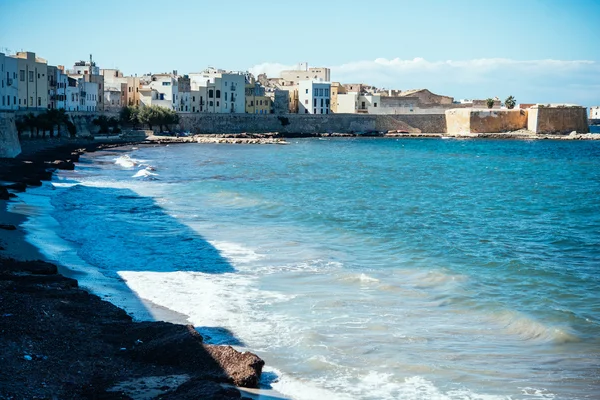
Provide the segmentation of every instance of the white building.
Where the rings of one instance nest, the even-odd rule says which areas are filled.
[[[139,90],[140,97],[140,101],[144,106],[156,105],[173,110],[177,110],[178,108],[179,95],[178,88],[178,81],[175,74],[168,74],[154,74],[149,76],[145,76],[142,78],[143,82]]]
[[[18,60],[12,57],[6,57],[4,53],[0,53],[0,79],[1,83],[0,88],[0,110],[14,110],[18,109],[18,99],[19,95],[18,88]]]
[[[247,74],[242,72],[228,72],[210,68],[200,73],[195,73],[189,74],[192,100],[197,96],[196,102],[191,101],[192,113],[195,108],[197,112],[220,113],[245,113],[245,87],[247,79]],[[203,101],[205,104],[199,104]]]
[[[590,119],[600,119],[600,106],[592,106],[594,107],[590,107],[590,111],[589,116]]]
[[[79,111],[79,89],[77,85],[77,79],[67,77],[66,98],[65,103],[65,107],[64,107],[66,111]]]
[[[65,109],[66,111],[67,94],[68,80],[68,76],[66,75],[62,66],[59,66],[56,71],[56,98],[55,103],[57,109]]]
[[[92,82],[87,82],[83,79],[78,79],[79,97],[79,107],[78,111],[83,111],[94,112],[98,111],[98,101],[100,97],[99,84]]]
[[[300,81],[298,85],[298,114],[330,114],[330,92],[331,84],[328,82],[306,81]]]

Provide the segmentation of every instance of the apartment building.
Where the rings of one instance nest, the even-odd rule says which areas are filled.
[[[331,84],[328,82],[306,81],[301,81],[298,86],[298,102],[299,104],[298,113],[315,114],[330,114],[330,94]]]
[[[18,89],[18,64],[17,60],[0,52],[0,110],[14,110],[18,109],[17,103],[19,94]]]
[[[11,57],[17,60],[18,80],[18,95],[17,97],[19,109],[46,109],[48,106],[48,78],[47,80],[48,66],[46,60],[36,56],[34,52],[17,52],[17,54]]]
[[[198,110],[195,112],[222,113],[245,113],[245,87],[247,79],[247,73],[227,71],[211,68],[209,68],[202,72],[189,74],[191,90],[197,92],[203,87],[206,93],[204,105],[193,104],[192,108]],[[197,93],[199,97],[203,97],[202,93]],[[201,111],[196,107],[202,107]]]

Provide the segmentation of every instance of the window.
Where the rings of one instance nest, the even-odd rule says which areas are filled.
[[[317,113],[317,109],[315,108],[314,107],[313,114],[316,114]]]
[[[25,72],[24,70],[21,70],[19,71],[20,81],[25,81]]]
[[[225,92],[224,94],[225,98],[224,96],[225,101],[227,101],[227,92]]]
[[[214,93],[212,89],[209,90],[209,94],[208,96],[209,98],[213,98],[214,97]]]
[[[323,90],[321,87],[319,90],[319,96],[323,96]]]
[[[375,107],[377,107],[377,103],[375,101],[374,106]]]
[[[29,71],[29,82],[33,82],[34,80],[34,73],[33,71]]]
[[[131,93],[131,89],[133,88],[129,87],[128,88],[128,92]]]
[[[192,101],[195,102],[195,97],[194,95]]]
[[[325,106],[324,105],[324,100],[325,99],[321,98],[321,107]]]
[[[162,82],[162,86],[170,86],[171,84],[171,82]]]
[[[209,101],[209,106],[213,107],[211,106],[213,106],[213,101]]]
[[[263,105],[263,100],[260,100],[260,105]]]
[[[220,98],[221,97],[221,93],[220,90],[216,90],[216,98]]]
[[[305,114],[308,114],[308,109],[305,109]]]
[[[225,104],[225,108],[227,109],[228,108],[228,104],[226,102]]]
[[[329,97],[330,93],[330,90],[329,89],[325,89],[325,96],[328,97]]]
[[[29,106],[33,106],[33,97],[30,97]]]
[[[3,94],[2,99],[2,106],[5,106],[5,97]]]
[[[314,96],[318,96],[318,89],[316,88],[314,88],[313,94]]]
[[[327,115],[328,113],[329,115],[329,109],[328,108],[325,110]]]
[[[323,114],[324,114],[324,112],[323,108],[321,108],[320,113]]]
[[[316,107],[317,105],[317,100],[315,97],[313,100],[313,106]]]
[[[216,101],[216,107],[219,107],[220,106],[220,102],[218,101]]]
[[[40,73],[36,74],[38,75],[38,79],[40,79]]]
[[[305,99],[305,105],[308,105],[308,99]]]
[[[250,106],[254,106],[254,102],[252,99],[250,102]]]
[[[308,89],[306,89],[306,94],[308,94]]]

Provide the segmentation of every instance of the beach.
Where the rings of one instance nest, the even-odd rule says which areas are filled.
[[[26,240],[23,226],[26,216],[6,210],[9,204],[18,201],[24,183],[36,185],[49,178],[46,169],[49,165],[69,167],[84,150],[92,151],[116,145],[86,141],[58,141],[24,143],[24,154],[15,160],[2,160],[1,177],[17,195],[9,200],[0,200],[0,283],[2,287],[0,321],[0,361],[4,367],[0,385],[0,398],[10,399],[33,398],[70,398],[137,399],[158,397],[168,399],[200,398],[231,399],[242,397],[234,385],[251,388],[257,386],[264,361],[253,354],[239,352],[228,346],[215,346],[204,344],[202,338],[190,325],[161,322],[135,322],[125,311],[78,287],[77,274],[61,266],[48,263],[43,254]]]

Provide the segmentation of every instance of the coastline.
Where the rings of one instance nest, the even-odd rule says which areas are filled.
[[[164,322],[136,322],[122,309],[80,288],[75,279],[59,274],[67,269],[51,264],[37,248],[26,240],[26,233],[22,226],[28,217],[8,210],[8,200],[0,200],[0,284],[2,288],[2,309],[0,323],[2,331],[0,357],[5,372],[0,380],[0,398],[108,398],[155,398],[174,399],[197,398],[232,399],[242,397],[242,392],[234,387],[257,388],[264,362],[252,353],[241,353],[230,347],[204,344],[200,335],[189,325]],[[52,174],[47,168],[72,169],[82,152],[135,144],[131,142],[107,143],[76,140],[57,140],[53,143],[33,141],[24,146],[23,154],[15,159],[1,159],[0,179],[16,196],[28,186],[39,186],[42,180],[51,180]],[[272,398],[257,392],[243,392],[243,397],[253,393],[259,398]]]

